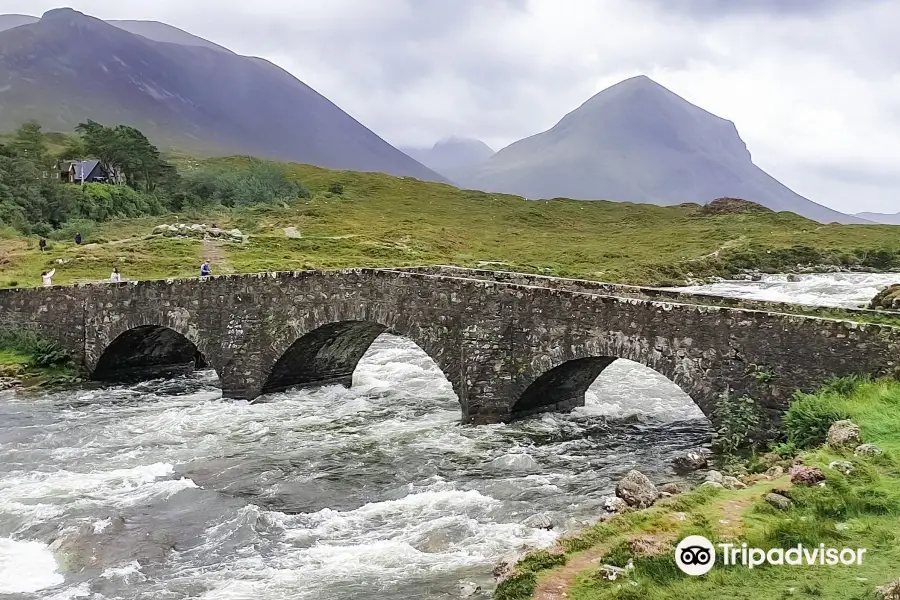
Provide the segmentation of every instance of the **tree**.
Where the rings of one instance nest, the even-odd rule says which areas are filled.
[[[18,156],[31,162],[40,168],[45,168],[49,166],[49,156],[45,138],[41,125],[36,121],[32,120],[24,123],[16,130],[12,144],[13,149]]]
[[[159,150],[138,129],[125,125],[109,127],[90,120],[75,127],[81,137],[86,153],[96,158],[109,174],[112,181],[121,184],[120,175],[128,186],[136,190],[152,191],[176,177],[175,168],[161,157]]]
[[[63,147],[56,155],[57,160],[64,161],[78,160],[86,157],[87,155],[85,147],[80,137],[69,135],[71,136],[66,136]]]

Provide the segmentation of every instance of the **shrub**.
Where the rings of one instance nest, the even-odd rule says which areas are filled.
[[[842,475],[835,473],[827,473],[826,486],[809,488],[795,485],[791,492],[791,499],[799,506],[812,511],[817,518],[811,521],[826,519],[838,519],[842,520],[867,515],[900,515],[900,495],[894,491],[888,491],[879,485],[879,479],[876,472],[864,473],[859,474],[855,473],[853,483]],[[862,465],[856,464],[855,469],[863,471]],[[869,479],[860,483],[858,479]]]
[[[342,183],[338,182],[332,182],[328,187],[328,192],[329,192],[335,195],[343,195],[344,191],[344,187]]]
[[[33,331],[20,329],[1,329],[0,334],[0,346],[29,356],[33,365],[46,368],[65,368],[71,366],[71,359],[66,351],[57,344],[39,337]]]
[[[753,438],[753,434],[760,425],[761,419],[755,400],[747,396],[732,398],[726,389],[715,411],[714,416],[717,425],[716,438],[714,444],[719,451],[728,456],[734,455],[741,449],[754,447],[757,443]]]
[[[846,396],[852,395],[862,384],[872,383],[872,376],[868,374],[855,374],[850,376],[840,377],[831,377],[820,389],[820,393],[835,394]]]
[[[189,198],[195,198],[203,206],[218,204],[230,207],[291,201],[301,198],[310,198],[309,190],[302,185],[288,177],[283,168],[271,162],[253,160],[246,168],[230,166],[207,167],[195,170],[184,177],[185,192]]]
[[[50,234],[50,239],[61,241],[72,241],[78,232],[86,243],[93,235],[96,229],[96,222],[86,219],[72,219],[64,224],[64,225]]]
[[[89,183],[79,187],[83,191],[77,202],[75,213],[82,218],[100,222],[109,220],[117,217],[122,218],[137,217],[147,215],[157,215],[165,212],[165,207],[159,198],[152,194],[138,192],[127,186],[96,183]],[[73,188],[77,186],[68,186]]]
[[[32,225],[30,228],[31,233],[38,236],[45,237],[49,237],[53,230],[52,226],[48,223],[44,222],[40,222]]]
[[[787,434],[788,440],[794,447],[802,449],[817,447],[825,442],[828,430],[834,422],[850,418],[850,416],[836,407],[833,401],[833,397],[823,393],[817,394],[805,394],[796,392],[790,406],[783,419],[783,427]]]
[[[20,237],[20,232],[13,227],[8,225],[4,225],[0,224],[0,239],[14,239]]]

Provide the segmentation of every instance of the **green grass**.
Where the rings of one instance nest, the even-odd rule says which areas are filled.
[[[30,359],[30,355],[19,350],[7,348],[0,348],[0,365],[23,365],[28,363]]]
[[[0,328],[0,367],[16,367],[14,375],[28,386],[40,386],[72,382],[77,379],[77,370],[68,354],[56,344],[43,339],[30,330]],[[5,376],[8,370],[0,368],[0,372]]]
[[[778,271],[806,262],[900,268],[900,238],[892,226],[821,225],[790,213],[754,212],[710,216],[695,205],[668,207],[623,203],[564,200],[528,201],[515,196],[457,189],[452,186],[378,174],[328,170],[304,165],[284,165],[289,174],[309,188],[313,197],[279,206],[269,205],[178,215],[181,222],[203,222],[238,228],[252,236],[247,246],[225,245],[221,251],[230,269],[239,272],[328,267],[452,264],[473,267],[483,261],[502,262],[502,269],[634,284],[679,284],[687,278],[731,274],[750,267]],[[53,242],[51,252],[41,256],[33,239],[0,234],[0,284],[39,285],[41,269],[57,266],[56,283],[105,279],[116,263],[127,277],[162,278],[194,274],[204,251],[198,242],[146,239],[156,224],[176,221],[174,214],[160,217],[117,221],[100,225],[91,236],[98,246],[75,247],[69,242]],[[232,158],[212,160],[240,170],[250,159]],[[297,227],[303,239],[287,239],[284,227]],[[343,194],[329,192],[334,183],[342,186]]]
[[[873,600],[875,587],[900,578],[900,382],[891,380],[873,381],[858,378],[832,382],[816,396],[815,410],[849,417],[861,427],[863,442],[878,444],[887,454],[879,457],[854,457],[851,451],[842,452],[819,446],[801,455],[806,464],[820,466],[827,474],[826,486],[809,488],[793,487],[790,492],[795,507],[786,512],[776,511],[763,502],[764,495],[776,487],[784,487],[787,481],[762,482],[740,491],[699,490],[661,502],[647,511],[623,515],[597,525],[559,544],[564,551],[558,562],[571,560],[584,552],[601,552],[596,563],[625,564],[632,559],[635,568],[626,578],[611,582],[599,576],[596,565],[580,571],[566,593],[571,600],[718,600],[722,598],[750,600],[781,600],[791,598],[818,598],[852,600]],[[867,548],[862,566],[767,566],[751,569],[718,565],[707,575],[693,578],[682,574],[675,565],[671,546],[690,534],[702,534],[716,542],[727,540],[765,549],[797,545]],[[670,537],[671,545],[662,553],[648,558],[630,552],[628,540],[647,532]],[[852,461],[855,470],[848,477],[826,467],[837,459]],[[532,574],[536,582],[552,573],[552,567]],[[531,598],[531,590],[516,596],[506,596],[507,600]],[[672,520],[675,511],[685,512],[684,521]],[[727,510],[729,527],[721,523]]]

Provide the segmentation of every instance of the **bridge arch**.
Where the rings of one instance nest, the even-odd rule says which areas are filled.
[[[264,367],[261,381],[260,394],[273,393],[296,387],[310,387],[333,384],[339,384],[349,388],[352,384],[353,374],[360,361],[378,337],[384,333],[399,336],[416,344],[435,364],[451,384],[458,398],[460,398],[458,367],[452,360],[452,346],[445,337],[446,330],[438,325],[422,329],[405,319],[395,320],[389,317],[376,320],[352,317],[345,320],[330,321],[303,332],[297,332],[271,349],[268,369]]]
[[[208,359],[205,344],[189,331],[181,331],[169,326],[150,323],[122,326],[108,336],[109,342],[102,346],[96,356],[91,372],[91,379],[108,382],[147,379],[187,372],[197,368],[215,367]]]
[[[586,392],[608,366],[617,360],[624,359],[643,365],[663,375],[691,398],[707,418],[713,418],[718,392],[706,381],[705,374],[708,367],[703,358],[690,358],[682,352],[676,351],[665,340],[657,339],[652,344],[643,342],[631,344],[604,344],[602,340],[592,340],[584,344],[556,348],[538,355],[524,369],[525,375],[518,381],[516,399],[510,410],[510,419],[518,419],[545,412],[562,412],[584,405]]]

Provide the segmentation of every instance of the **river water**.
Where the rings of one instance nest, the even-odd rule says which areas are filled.
[[[689,398],[663,376],[626,360],[613,363],[589,390],[587,406],[570,414],[541,415],[515,424],[475,427],[459,425],[460,408],[448,382],[421,349],[403,339],[385,335],[378,339],[357,368],[351,390],[335,387],[281,393],[254,405],[222,399],[213,373],[136,385],[29,395],[11,391],[0,395],[0,599],[132,599],[432,599],[460,597],[460,584],[475,583],[483,589],[472,597],[488,598],[493,585],[491,569],[498,561],[532,547],[548,546],[563,532],[585,525],[603,513],[599,503],[625,471],[637,467],[657,481],[677,480],[668,464],[673,453],[710,442],[710,425]],[[817,276],[799,284],[715,285],[703,289],[762,298],[778,286],[785,298],[822,303],[864,294]],[[552,531],[526,526],[522,521],[545,512],[556,524]]]

